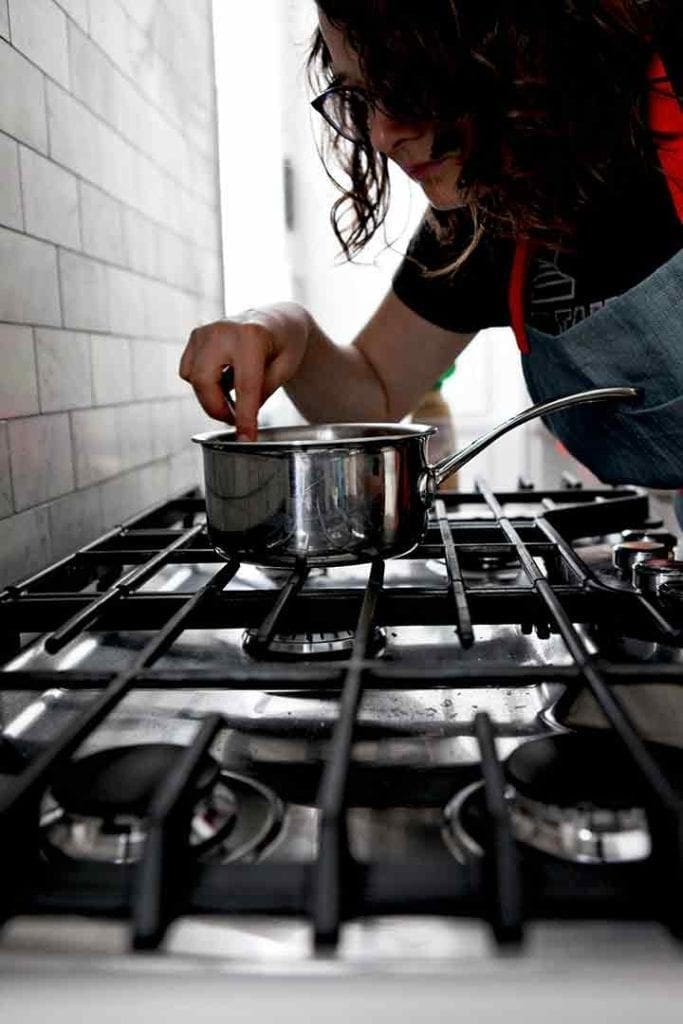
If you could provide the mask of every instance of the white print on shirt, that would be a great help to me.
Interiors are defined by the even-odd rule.
[[[613,300],[609,299],[576,304],[572,302],[576,297],[576,280],[558,267],[559,253],[554,253],[552,260],[540,258],[535,263],[535,271],[529,285],[529,305],[531,310],[537,309],[538,313],[546,316],[551,315],[555,323],[558,333],[562,333],[584,320]],[[557,307],[560,303],[559,308],[549,309],[543,307]]]
[[[557,310],[554,313],[554,318],[558,328],[558,333],[562,333],[575,325],[591,316],[595,312],[609,304],[615,297],[611,297],[605,300],[594,301],[590,303]]]
[[[531,308],[546,305],[571,301],[576,296],[576,280],[560,270],[557,264],[559,254],[555,253],[552,260],[540,259],[536,262],[535,269],[529,288],[529,300]]]

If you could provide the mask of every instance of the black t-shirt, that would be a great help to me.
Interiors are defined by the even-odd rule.
[[[524,295],[525,322],[548,334],[558,335],[643,279],[683,247],[683,230],[662,170],[641,166],[617,187],[605,188],[579,216],[571,251],[535,248],[527,273]],[[414,260],[433,270],[454,261],[465,245],[445,245],[437,240],[436,233],[426,217],[409,245],[408,252],[392,280],[395,293],[409,307],[425,319],[449,330],[468,334],[487,327],[509,326],[508,287],[515,246],[513,241],[485,236],[457,273],[428,279]],[[445,215],[435,212],[437,220]]]

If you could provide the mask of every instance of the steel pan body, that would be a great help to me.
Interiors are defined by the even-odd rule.
[[[345,565],[405,554],[418,544],[426,528],[427,500],[425,484],[428,474],[426,444],[432,428],[416,425],[352,425],[315,427],[275,428],[261,431],[257,442],[237,442],[234,430],[196,436],[203,449],[208,531],[212,545],[225,556],[269,566],[291,566],[303,559],[310,566]]]

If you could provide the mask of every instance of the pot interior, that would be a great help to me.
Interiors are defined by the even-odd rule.
[[[369,424],[343,423],[264,428],[259,431],[257,441],[253,442],[237,441],[235,428],[195,435],[193,441],[212,447],[231,448],[237,447],[254,450],[259,448],[314,447],[353,445],[364,442],[383,441],[390,443],[413,437],[426,436],[435,430],[431,427],[419,424],[373,423]]]

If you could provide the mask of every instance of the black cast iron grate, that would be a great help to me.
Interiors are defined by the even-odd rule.
[[[582,562],[569,542],[644,525],[648,512],[646,494],[636,489],[535,492],[527,486],[517,493],[495,494],[480,480],[476,494],[446,494],[438,501],[423,545],[409,557],[445,559],[447,586],[395,588],[384,586],[384,563],[373,563],[365,591],[337,588],[305,592],[306,565],[296,566],[280,592],[228,592],[225,588],[240,566],[235,562],[224,564],[207,544],[201,498],[190,495],[168,502],[114,530],[62,562],[0,594],[0,621],[4,660],[20,652],[22,636],[48,633],[45,648],[56,652],[87,629],[155,631],[132,665],[120,673],[13,671],[3,674],[4,691],[41,691],[57,685],[100,692],[54,742],[21,771],[2,777],[0,808],[3,830],[0,894],[3,915],[74,913],[132,919],[132,945],[143,950],[160,946],[169,923],[181,915],[245,913],[309,915],[318,947],[334,947],[344,921],[355,916],[412,913],[486,917],[500,943],[519,943],[525,920],[537,918],[665,919],[677,935],[682,931],[683,816],[681,799],[651,755],[609,684],[683,681],[680,665],[616,664],[591,653],[575,623],[627,626],[647,639],[679,645],[680,630],[641,595],[602,583]],[[545,858],[530,867],[521,859],[509,827],[492,723],[485,713],[475,719],[492,843],[481,864],[463,866],[442,856],[431,863],[358,863],[350,853],[346,815],[351,750],[359,702],[364,689],[530,685],[534,680],[588,686],[649,787],[653,853],[647,862],[589,869]],[[320,832],[315,863],[204,865],[192,861],[187,831],[195,776],[222,723],[220,716],[208,716],[153,800],[144,855],[139,865],[47,864],[39,857],[38,806],[53,776],[128,692],[140,688],[288,689],[294,682],[298,688],[340,690],[339,710],[319,788]],[[516,623],[543,636],[558,632],[572,656],[572,665],[534,667],[458,661],[428,669],[383,663],[368,657],[371,632],[376,625],[450,624],[456,627],[463,648],[474,644],[474,624]],[[158,670],[155,663],[185,629],[251,627],[264,648],[276,631],[355,629],[355,645],[347,664],[254,664],[233,673]],[[527,587],[468,588],[460,566],[475,552],[517,557],[526,577]],[[209,583],[192,595],[138,590],[165,565],[219,562]],[[506,517],[504,504],[543,505],[544,515]],[[490,518],[448,519],[448,510],[486,507]],[[538,559],[554,571],[541,572]]]

